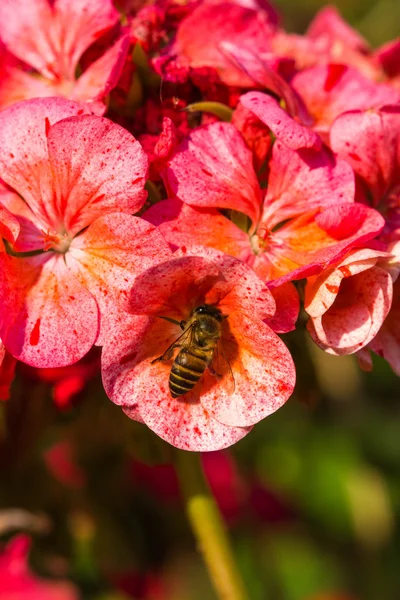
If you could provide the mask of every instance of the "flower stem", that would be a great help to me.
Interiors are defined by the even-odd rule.
[[[198,544],[198,548],[201,553],[219,600],[244,600],[248,599],[240,574],[237,568],[225,525],[213,496],[205,479],[199,453],[180,451],[176,453],[176,466],[186,507],[187,516]]]

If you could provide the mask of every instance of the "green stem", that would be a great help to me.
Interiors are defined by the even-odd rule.
[[[198,548],[201,553],[219,600],[244,600],[248,599],[240,574],[237,568],[225,525],[213,496],[205,479],[200,460],[200,455],[193,452],[178,451],[176,455],[176,466],[185,502],[187,515],[193,532],[198,544]]]

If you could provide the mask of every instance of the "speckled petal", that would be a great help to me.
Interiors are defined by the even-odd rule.
[[[332,153],[325,146],[321,151],[305,150],[298,152],[291,150],[278,141],[274,144],[271,161],[269,165],[270,169],[267,194],[265,199],[262,220],[269,228],[280,223],[293,216],[309,211],[314,208],[354,201],[355,185],[353,171],[345,161],[335,159]]]
[[[250,428],[229,427],[218,422],[200,405],[198,394],[200,388],[180,399],[172,399],[168,387],[170,363],[157,362],[152,365],[151,361],[162,353],[179,335],[179,327],[152,317],[140,316],[131,316],[130,328],[114,329],[114,335],[103,348],[102,361],[103,384],[110,399],[121,406],[126,413],[134,418],[138,416],[160,437],[178,448],[195,451],[205,451],[221,449],[237,442],[249,432]]]
[[[386,106],[380,110],[358,111],[348,112],[338,117],[334,122],[330,131],[330,142],[333,150],[343,159],[349,163],[363,184],[360,191],[364,194],[368,189],[368,200],[371,194],[375,206],[400,184],[400,106]]]
[[[166,240],[175,248],[183,246],[200,245],[216,248],[234,256],[240,257],[243,249],[249,247],[249,236],[216,209],[204,209],[193,207],[178,200],[166,200],[157,203],[143,214],[143,218],[156,225]]]
[[[225,329],[222,340],[224,352],[231,366],[235,381],[235,389],[232,395],[229,395],[222,384],[209,373],[205,373],[203,390],[200,399],[203,406],[216,419],[222,423],[233,426],[250,426],[274,412],[283,405],[292,393],[295,383],[295,369],[290,353],[280,338],[264,323],[248,314],[232,312],[224,325]]]
[[[79,104],[60,98],[41,98],[20,102],[0,112],[0,178],[17,192],[26,202],[40,220],[44,229],[50,228],[57,229],[59,222],[59,216],[54,203],[54,197],[53,178],[48,159],[47,134],[51,125],[62,119],[85,112]]]
[[[345,354],[352,354],[365,346],[376,336],[390,309],[392,300],[392,280],[388,272],[376,266],[371,268],[346,279],[346,286],[342,284],[336,300],[323,316],[310,319],[307,326],[311,336],[317,344],[329,353],[338,355]]]
[[[290,149],[295,150],[302,148],[312,148],[318,150],[321,148],[321,140],[317,134],[311,129],[297,122],[284,110],[279,105],[275,98],[261,92],[253,91],[241,96],[240,103],[249,110],[271,129],[277,139]]]
[[[178,146],[166,172],[166,185],[171,195],[175,195],[182,201],[194,206],[206,208],[228,208],[245,213],[255,222],[258,218],[261,204],[261,193],[252,162],[252,154],[240,134],[232,124],[219,122],[192,131],[189,137]]]
[[[133,213],[138,211],[144,203],[147,195],[144,186],[147,176],[148,163],[147,158],[141,146],[127,130],[107,119],[95,116],[86,115],[63,120],[50,128],[48,139],[49,158],[53,174],[55,194],[54,204],[66,230],[71,235],[75,235],[99,217],[112,212],[122,212]]]
[[[99,218],[81,235],[74,239],[66,256],[67,265],[75,272],[77,277],[96,299],[100,312],[100,333],[96,343],[102,345],[120,311],[125,304],[136,277],[157,263],[168,260],[172,255],[165,240],[155,228],[143,219],[121,213],[114,213]]]
[[[36,367],[58,367],[71,364],[79,360],[92,346],[98,334],[98,310],[95,300],[88,290],[71,274],[64,261],[63,255],[45,254],[29,258],[15,258],[1,253],[0,257],[3,276],[0,288],[0,305],[1,311],[0,336],[7,350],[18,359]]]
[[[74,100],[81,101],[101,100],[107,96],[117,83],[121,74],[130,44],[129,35],[124,35],[98,59],[88,67],[88,68],[79,78],[72,92],[71,96]],[[104,113],[107,107],[104,104]]]

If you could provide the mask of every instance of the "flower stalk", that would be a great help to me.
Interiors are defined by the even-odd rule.
[[[219,600],[245,600],[249,598],[237,566],[227,531],[218,507],[206,480],[203,471],[199,453],[177,451],[175,463],[185,504],[186,512],[200,552]]]

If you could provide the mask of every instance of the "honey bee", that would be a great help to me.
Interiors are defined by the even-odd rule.
[[[169,381],[169,387],[172,398],[178,398],[193,389],[207,369],[219,381],[223,380],[226,391],[230,394],[234,392],[234,379],[229,362],[224,354],[221,343],[222,329],[222,322],[226,318],[219,309],[211,305],[204,304],[194,308],[188,321],[179,322],[168,317],[159,317],[170,322],[177,324],[183,329],[183,333],[173,342],[161,356],[151,362],[171,360],[175,349],[180,349],[173,361],[170,372]]]

